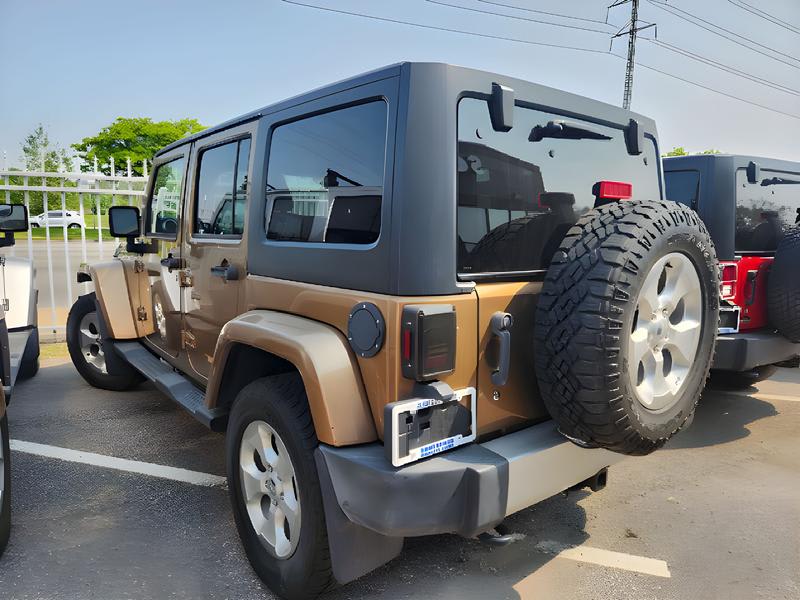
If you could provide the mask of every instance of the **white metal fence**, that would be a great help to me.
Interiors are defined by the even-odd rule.
[[[86,284],[76,283],[76,272],[79,264],[110,258],[118,246],[118,241],[109,238],[107,222],[108,207],[119,204],[141,205],[147,178],[132,175],[131,165],[129,161],[123,174],[105,175],[99,171],[96,162],[92,172],[46,172],[43,163],[41,171],[0,170],[0,203],[24,203],[27,208],[42,206],[42,211],[30,215],[35,222],[39,214],[43,215],[38,227],[32,227],[26,234],[18,234],[16,246],[3,249],[2,253],[8,256],[26,257],[33,261],[37,270],[36,283],[39,291],[38,306],[39,328],[43,341],[63,340],[67,314],[77,295],[85,293]],[[78,213],[80,226],[70,225],[64,216],[67,211]],[[53,212],[62,214],[61,223]],[[116,173],[112,159],[110,172]],[[146,176],[147,162],[142,167]]]

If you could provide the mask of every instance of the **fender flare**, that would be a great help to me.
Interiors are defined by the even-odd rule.
[[[243,314],[227,323],[222,329],[216,345],[214,366],[208,382],[206,400],[210,409],[216,406],[221,384],[231,349],[237,345],[251,346],[287,360],[297,368],[303,380],[316,433],[320,442],[336,446],[367,443],[378,439],[358,366],[343,335],[333,327],[311,319],[271,310],[254,310]]]

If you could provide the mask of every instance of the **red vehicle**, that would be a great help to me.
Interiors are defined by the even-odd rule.
[[[716,154],[665,158],[664,165],[667,198],[687,205],[696,210],[709,228],[720,261],[722,302],[719,331],[711,382],[725,387],[742,388],[770,377],[778,366],[798,367],[800,353],[800,163],[754,157]]]

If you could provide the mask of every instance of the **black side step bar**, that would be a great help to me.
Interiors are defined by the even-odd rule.
[[[171,398],[200,422],[214,431],[223,431],[227,422],[227,410],[217,408],[209,409],[205,404],[204,392],[166,363],[149,351],[140,342],[110,342],[118,355],[156,385],[158,389]]]

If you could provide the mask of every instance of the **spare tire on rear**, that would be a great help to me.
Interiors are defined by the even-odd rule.
[[[691,418],[712,364],[719,309],[719,275],[714,247],[707,230],[696,213],[683,205],[665,201],[624,201],[593,209],[570,229],[553,258],[537,305],[535,341],[536,370],[543,401],[564,435],[582,446],[603,448],[630,455],[645,455],[660,447]]]
[[[786,231],[777,247],[772,265],[769,273],[767,291],[768,303],[768,314],[772,325],[785,337],[795,343],[800,342],[800,228],[794,227]]]

